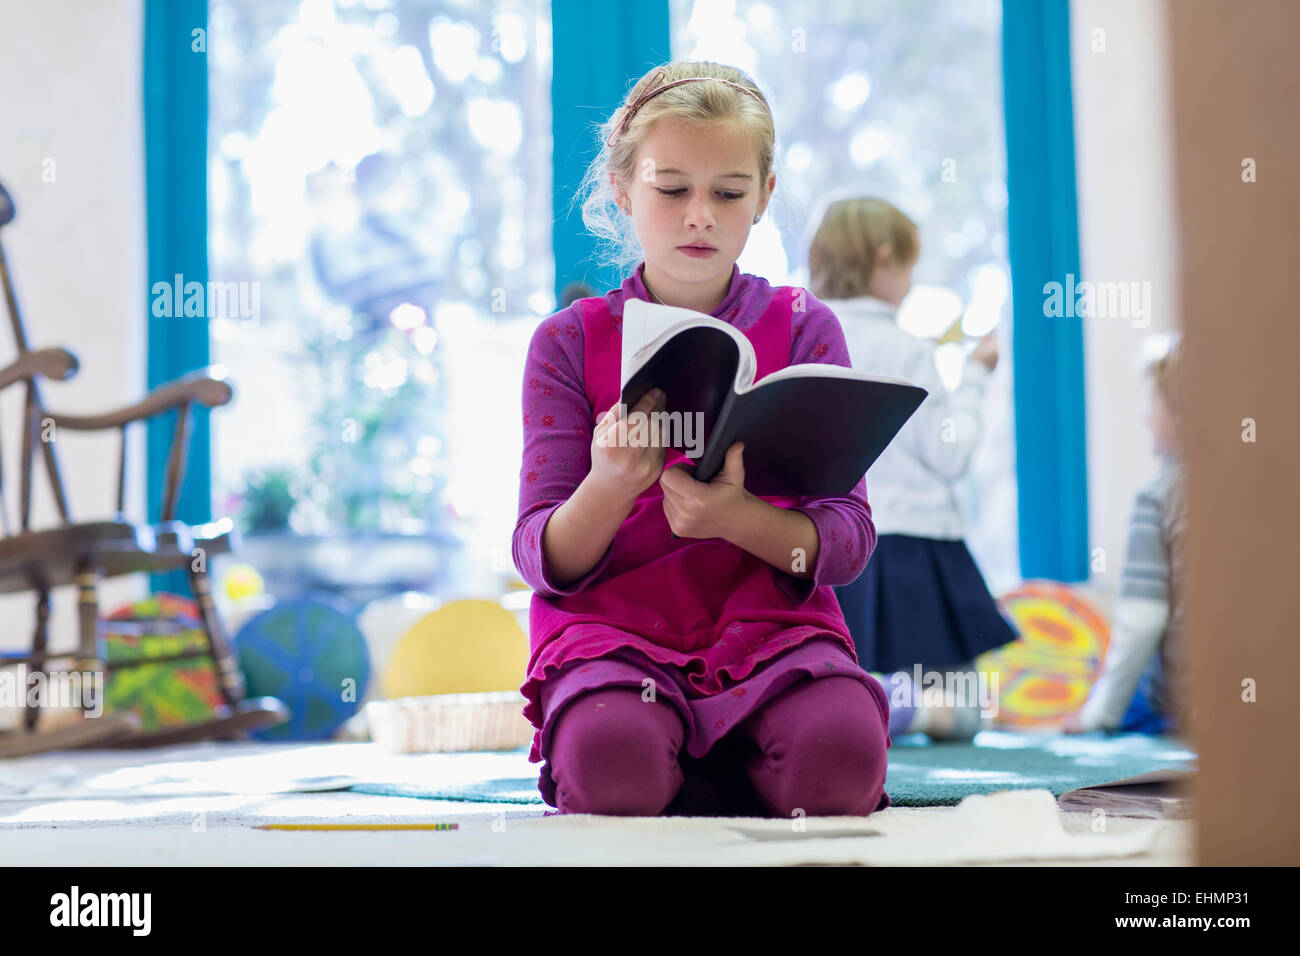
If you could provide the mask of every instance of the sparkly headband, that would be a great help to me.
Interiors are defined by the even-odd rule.
[[[755,91],[728,80],[712,77],[690,77],[676,80],[667,84],[658,85],[664,76],[664,71],[660,70],[655,75],[637,100],[625,109],[622,121],[606,141],[606,145],[612,147],[615,141],[625,134],[634,115],[647,100],[671,88],[685,83],[697,81],[713,81],[723,83],[749,95],[762,105],[763,101]]]

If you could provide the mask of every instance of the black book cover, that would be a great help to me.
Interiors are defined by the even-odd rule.
[[[679,423],[662,434],[663,444],[695,459],[695,479],[708,482],[724,466],[727,448],[736,441],[744,442],[745,487],[752,495],[840,497],[851,491],[926,397],[926,390],[903,380],[869,375],[837,365],[806,363],[788,366],[754,383],[757,357],[744,333],[721,320],[693,311],[630,299],[624,304],[621,402],[630,410],[651,389],[659,387],[666,393],[666,422]]]

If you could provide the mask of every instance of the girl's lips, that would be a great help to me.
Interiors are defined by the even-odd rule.
[[[692,246],[679,246],[678,249],[688,256],[699,258],[707,257],[716,253],[717,249],[712,247]]]

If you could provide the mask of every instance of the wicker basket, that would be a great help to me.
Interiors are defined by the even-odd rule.
[[[527,700],[517,691],[454,694],[398,698],[369,702],[365,711],[372,741],[390,752],[441,752],[513,750],[530,744],[535,730],[522,713]]]

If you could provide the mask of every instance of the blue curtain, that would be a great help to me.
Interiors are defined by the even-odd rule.
[[[207,130],[208,108],[207,55],[207,0],[145,0],[143,76],[147,228],[148,337],[147,384],[150,389],[209,363],[209,334],[207,317],[158,317],[153,314],[154,283],[207,283]],[[207,410],[196,407],[193,411],[189,454],[176,517],[189,523],[211,520],[210,428]],[[174,412],[147,422],[147,518],[153,522],[160,519],[166,468],[176,417]],[[151,589],[190,594],[185,570],[151,575]]]
[[[592,126],[606,119],[620,103],[631,83],[654,65],[670,60],[669,11],[667,0],[624,2],[601,0],[552,0],[553,75],[552,86],[552,121],[554,150],[553,239],[557,300],[565,284],[582,279],[594,287],[598,295],[620,286],[625,277],[590,260],[594,247],[582,224],[580,208],[568,209],[587,166],[597,149]]]
[[[1068,0],[1003,0],[1003,79],[1007,149],[1008,224],[1013,307],[1014,394],[1021,576],[1074,582],[1087,579],[1089,568],[1085,398],[1082,323],[1079,317],[1049,317],[1044,314],[1045,283],[1056,282],[1067,288],[1070,274],[1079,279],[1079,263],[1069,36]]]

